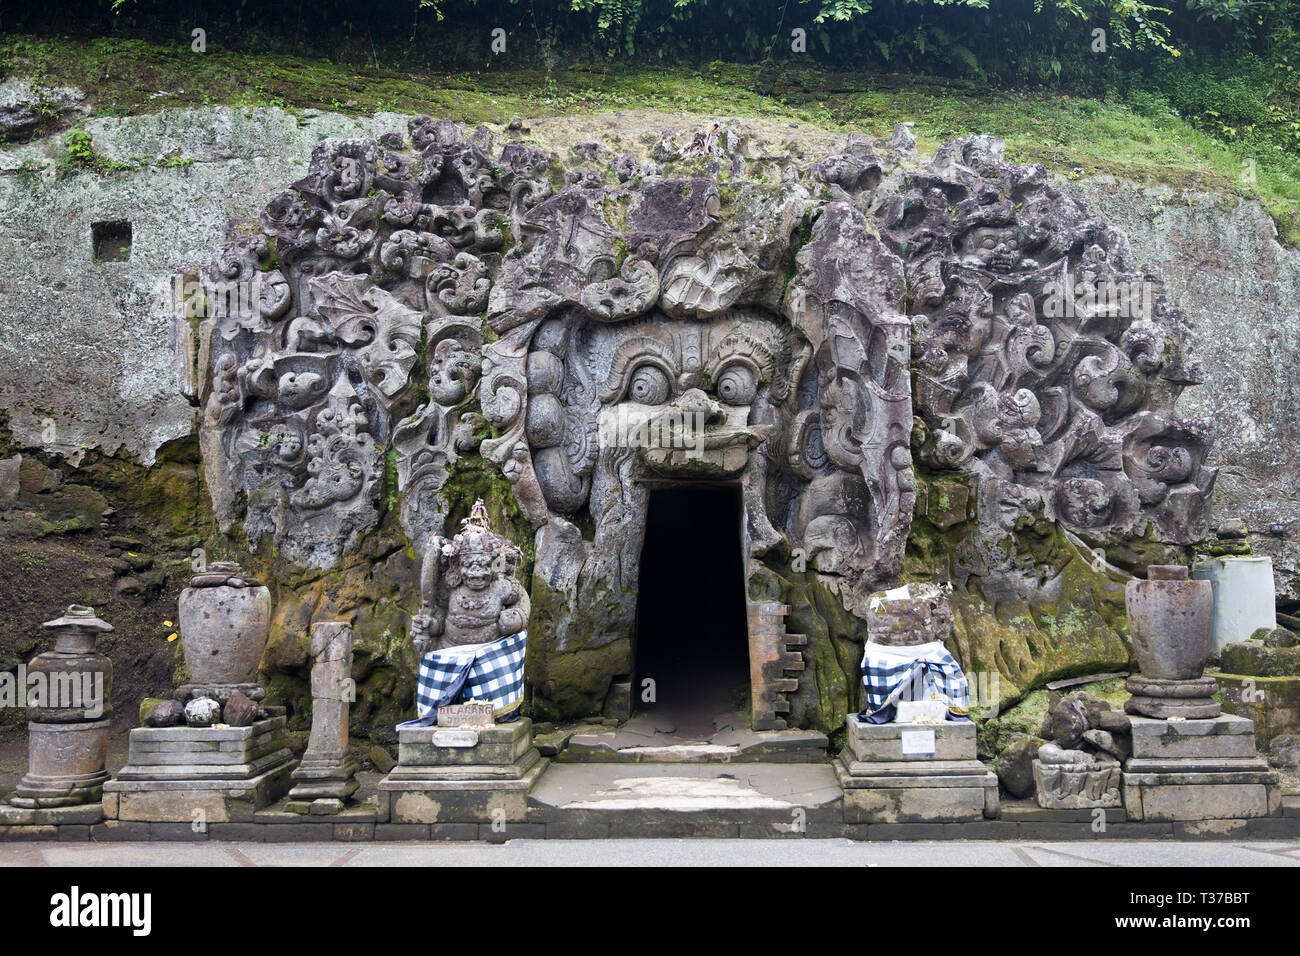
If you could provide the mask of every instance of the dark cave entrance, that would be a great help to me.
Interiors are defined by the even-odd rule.
[[[747,716],[750,704],[750,676],[742,533],[744,511],[738,484],[687,484],[660,488],[651,491],[641,557],[635,647],[634,708],[673,723],[678,735],[710,736],[714,718],[739,712]],[[655,700],[644,701],[645,679],[654,680]]]

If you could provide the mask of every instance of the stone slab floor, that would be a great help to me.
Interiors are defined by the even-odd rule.
[[[1256,842],[1086,841],[1045,844],[1029,842],[925,842],[864,845],[840,839],[791,841],[659,839],[655,840],[514,840],[499,844],[360,844],[356,845],[207,843],[203,844],[0,844],[0,867],[63,866],[436,866],[440,867],[587,866],[853,866],[958,867],[981,866],[1022,867],[1181,867],[1185,866],[1252,867],[1300,866],[1300,845],[1295,842]]]

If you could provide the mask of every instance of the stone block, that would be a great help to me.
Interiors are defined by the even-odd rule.
[[[170,822],[191,822],[203,819],[207,824],[230,822],[251,822],[256,811],[275,802],[287,792],[292,763],[286,761],[271,770],[248,779],[222,780],[117,779],[105,785],[111,791],[108,795],[116,809],[115,818],[123,821]]]
[[[846,823],[890,824],[901,823],[939,823],[984,820],[986,801],[985,788],[979,786],[957,787],[877,787],[846,789],[844,801],[844,818]]]
[[[974,723],[948,721],[942,724],[910,724],[902,723],[870,724],[853,715],[846,723],[846,747],[858,762],[885,761],[972,760],[976,758],[976,728]],[[932,752],[916,752],[914,748],[928,733],[933,733],[935,746]],[[904,753],[904,742],[912,752]]]
[[[149,839],[150,831],[150,825],[145,822],[122,822],[114,820],[109,820],[102,824],[91,826],[91,839],[97,842],[130,842],[145,841]]]
[[[399,767],[498,766],[513,764],[532,748],[531,721],[526,717],[513,722],[475,730],[460,728],[411,728],[399,730]],[[439,746],[438,739],[451,739],[464,734],[475,734],[478,741],[472,746]]]
[[[502,819],[508,822],[523,822],[527,813],[527,795],[544,768],[546,762],[537,762],[518,780],[394,780],[392,774],[379,783],[379,801],[387,804],[388,821],[395,825],[412,823],[425,824],[452,822],[479,823]]]
[[[430,829],[429,824],[388,823],[375,825],[375,840],[380,841],[425,841],[429,839]]]
[[[376,823],[363,821],[333,822],[333,840],[343,842],[366,842],[374,840]]]
[[[23,808],[0,804],[0,826],[46,826],[93,825],[102,822],[105,818],[104,809],[102,803],[95,803],[67,807],[45,808]]]
[[[1217,783],[1203,780],[1195,782],[1181,783],[1163,780],[1146,782],[1130,781],[1130,777],[1156,777],[1165,775],[1125,775],[1125,804],[1131,818],[1152,822],[1202,821],[1220,819],[1240,819],[1270,816],[1276,810],[1270,792],[1278,789],[1276,784],[1235,782]],[[1213,776],[1198,773],[1198,777]]]
[[[1132,716],[1132,757],[1139,759],[1230,758],[1249,758],[1255,756],[1254,726],[1250,720],[1228,714],[1223,714],[1214,718],[1170,721],[1138,716]]]
[[[209,836],[211,840],[218,841],[241,842],[263,842],[266,828],[262,825],[257,823],[237,822],[213,823],[209,828]]]
[[[1121,772],[1119,762],[1110,761],[1088,770],[1074,770],[1064,766],[1047,764],[1036,758],[1032,763],[1036,800],[1041,808],[1070,810],[1120,807],[1122,802],[1120,790]]]

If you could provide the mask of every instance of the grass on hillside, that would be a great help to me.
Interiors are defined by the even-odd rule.
[[[1141,112],[1124,103],[1035,91],[996,90],[922,76],[846,74],[789,69],[760,77],[760,67],[718,63],[702,69],[604,64],[566,66],[551,73],[537,69],[499,69],[445,74],[409,73],[286,55],[253,55],[213,49],[199,55],[183,45],[167,47],[135,39],[100,38],[88,42],[16,36],[0,39],[0,62],[6,75],[30,76],[43,84],[72,84],[87,91],[96,115],[121,115],[195,105],[276,106],[287,109],[313,108],[356,114],[385,110],[436,115],[460,121],[502,123],[514,115],[532,116],[642,108],[721,115],[787,118],[833,130],[861,129],[879,136],[901,121],[911,120],[922,151],[957,135],[980,131],[1005,139],[1009,160],[1041,162],[1072,177],[1103,173],[1141,182],[1256,197],[1270,210],[1285,244],[1300,246],[1300,156],[1282,152],[1254,158],[1200,130],[1151,99],[1140,100]]]

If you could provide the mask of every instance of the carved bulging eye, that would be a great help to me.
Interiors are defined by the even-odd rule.
[[[719,399],[730,405],[746,405],[752,402],[756,393],[756,379],[752,370],[743,365],[732,365],[720,374],[716,381],[716,393]]]
[[[658,367],[651,365],[644,365],[635,371],[628,384],[626,395],[627,399],[641,404],[656,405],[665,403],[670,398],[670,385],[667,375]]]
[[[985,249],[991,249],[995,248],[997,241],[993,235],[985,235],[980,242],[980,246]]]

